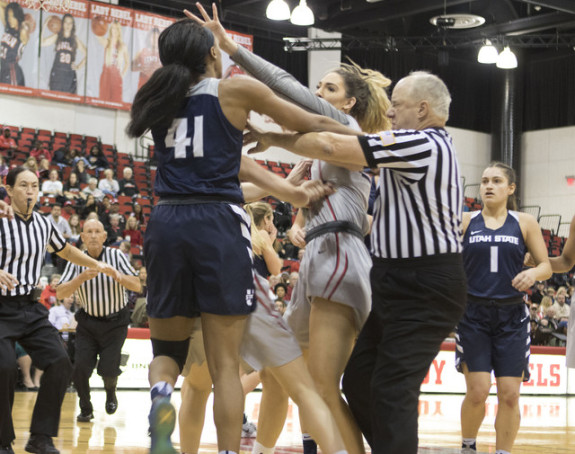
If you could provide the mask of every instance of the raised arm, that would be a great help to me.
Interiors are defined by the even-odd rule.
[[[219,47],[229,55],[232,60],[254,77],[269,87],[280,96],[311,112],[330,117],[345,125],[350,125],[349,118],[342,112],[323,99],[316,96],[289,73],[267,61],[235,43],[227,33],[219,21],[216,4],[212,3],[212,13],[213,19],[211,19],[201,4],[195,3],[202,16],[203,20],[185,9],[184,14],[212,31],[218,42]]]

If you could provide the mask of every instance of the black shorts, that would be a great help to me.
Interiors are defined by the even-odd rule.
[[[222,315],[247,315],[255,309],[254,271],[252,255],[249,217],[241,207],[227,203],[202,203],[185,205],[159,205],[154,208],[145,234],[144,251],[148,274],[147,313],[151,318],[168,318],[176,316],[194,317],[203,312]]]

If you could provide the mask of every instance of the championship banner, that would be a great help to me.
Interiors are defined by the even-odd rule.
[[[130,51],[132,43],[132,27],[134,14],[133,10],[100,3],[90,3],[90,30],[88,34],[88,53],[86,87],[86,103],[95,106],[129,110],[132,99],[131,95],[133,90],[129,86],[129,80],[126,76],[130,68]]]
[[[86,89],[86,65],[88,56],[87,45],[89,25],[89,12],[90,2],[83,0],[72,0],[69,5],[69,10],[65,13],[56,10],[52,11],[43,8],[40,47],[39,89],[38,93],[40,97],[62,101],[83,103]]]
[[[0,1],[0,92],[14,94],[31,96],[37,94],[38,82],[38,61],[39,29],[40,11],[24,7],[29,3],[25,0],[15,0],[10,2]]]
[[[129,75],[130,81],[129,85],[132,91],[128,98],[132,101],[137,91],[161,65],[158,50],[158,38],[160,33],[175,21],[174,19],[148,13],[145,13],[136,11],[134,16],[133,29],[133,35],[131,69]]]

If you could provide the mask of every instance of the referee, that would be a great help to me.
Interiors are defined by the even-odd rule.
[[[58,299],[67,298],[77,291],[81,307],[76,314],[77,326],[76,333],[75,360],[73,380],[78,393],[81,413],[77,417],[78,422],[89,422],[93,417],[93,407],[91,402],[89,380],[99,358],[97,372],[103,379],[106,392],[106,412],[111,415],[117,410],[116,385],[120,370],[121,349],[127,336],[130,314],[127,304],[126,289],[136,292],[141,290],[140,281],[125,255],[118,249],[104,247],[107,235],[101,222],[96,220],[89,220],[84,223],[81,238],[87,249],[87,255],[108,264],[119,272],[120,279],[115,280],[94,270],[68,263],[57,288]]]
[[[6,175],[6,187],[15,216],[1,203],[0,236],[0,454],[13,454],[12,443],[15,437],[11,414],[16,380],[16,356],[13,344],[18,341],[32,357],[34,363],[44,372],[33,412],[30,430],[31,435],[25,447],[27,452],[43,454],[58,454],[51,437],[57,436],[62,402],[68,385],[72,368],[58,331],[48,322],[48,309],[34,300],[33,291],[39,281],[42,264],[48,244],[62,258],[119,278],[118,273],[110,267],[87,256],[74,247],[68,244],[47,218],[32,210],[38,196],[39,184],[36,174],[22,167],[15,167]]]
[[[261,151],[274,144],[301,155],[334,163],[343,166],[381,168],[371,236],[372,268],[371,272],[372,310],[360,334],[344,375],[343,389],[356,420],[375,454],[416,454],[418,445],[417,424],[420,386],[445,337],[453,330],[463,312],[466,295],[466,281],[461,258],[461,239],[462,195],[457,161],[451,138],[445,129],[451,99],[447,87],[438,77],[425,72],[414,72],[397,83],[391,98],[392,106],[387,112],[394,130],[359,137],[345,136],[329,133],[283,134],[252,132],[252,139],[260,140],[253,151]]]

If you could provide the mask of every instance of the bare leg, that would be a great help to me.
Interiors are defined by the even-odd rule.
[[[489,390],[491,386],[491,374],[487,372],[469,372],[465,363],[463,366],[466,382],[466,394],[461,406],[461,425],[463,438],[476,438],[480,427],[485,416],[485,402],[489,394]]]
[[[32,362],[30,355],[24,355],[17,359],[17,362],[22,374],[23,384],[28,388],[34,388],[35,384],[32,379],[30,373]]]
[[[496,449],[500,449],[511,452],[516,436],[520,426],[520,417],[519,404],[520,386],[522,381],[522,377],[497,377],[498,410],[495,423],[496,435]]]
[[[341,393],[340,386],[341,377],[351,354],[357,334],[355,326],[355,317],[354,310],[348,306],[319,298],[313,298],[310,319],[310,343],[308,365],[309,370],[320,395],[327,404],[335,420],[343,438],[347,449],[350,454],[363,454],[365,450],[362,435],[350,410]]]
[[[205,419],[205,412],[206,404],[212,389],[212,383],[206,361],[202,365],[192,364],[190,370],[183,383],[181,390],[181,404],[179,414],[180,438],[180,448],[183,454],[195,454],[199,452],[200,441]]]
[[[247,316],[224,316],[212,314],[202,313],[202,323],[205,351],[209,369],[214,385],[214,421],[216,426],[219,451],[232,451],[239,454],[244,404],[244,396],[239,375],[240,359],[239,353],[241,341],[244,333]]]
[[[261,381],[261,379],[258,371],[254,371],[248,374],[240,374],[241,376],[242,387],[245,395],[254,390]]]
[[[39,370],[41,369],[36,368],[34,374],[34,386],[39,387],[40,387],[41,382],[41,378],[44,372],[45,371]]]
[[[317,392],[302,356],[285,365],[270,369],[270,371],[298,406],[302,423],[318,443],[324,453],[328,454],[346,450],[334,418],[326,404]]]
[[[258,420],[256,441],[268,448],[274,447],[283,429],[287,415],[289,400],[288,395],[274,376],[268,369],[263,369],[260,373],[263,389],[260,404],[260,410]]]
[[[170,318],[164,319],[149,318],[150,334],[152,338],[167,341],[183,341],[190,337],[195,320],[191,318],[178,316]],[[152,361],[149,368],[149,381],[151,386],[161,381],[168,383],[173,387],[180,373],[179,367],[175,360],[167,356],[157,356]]]

